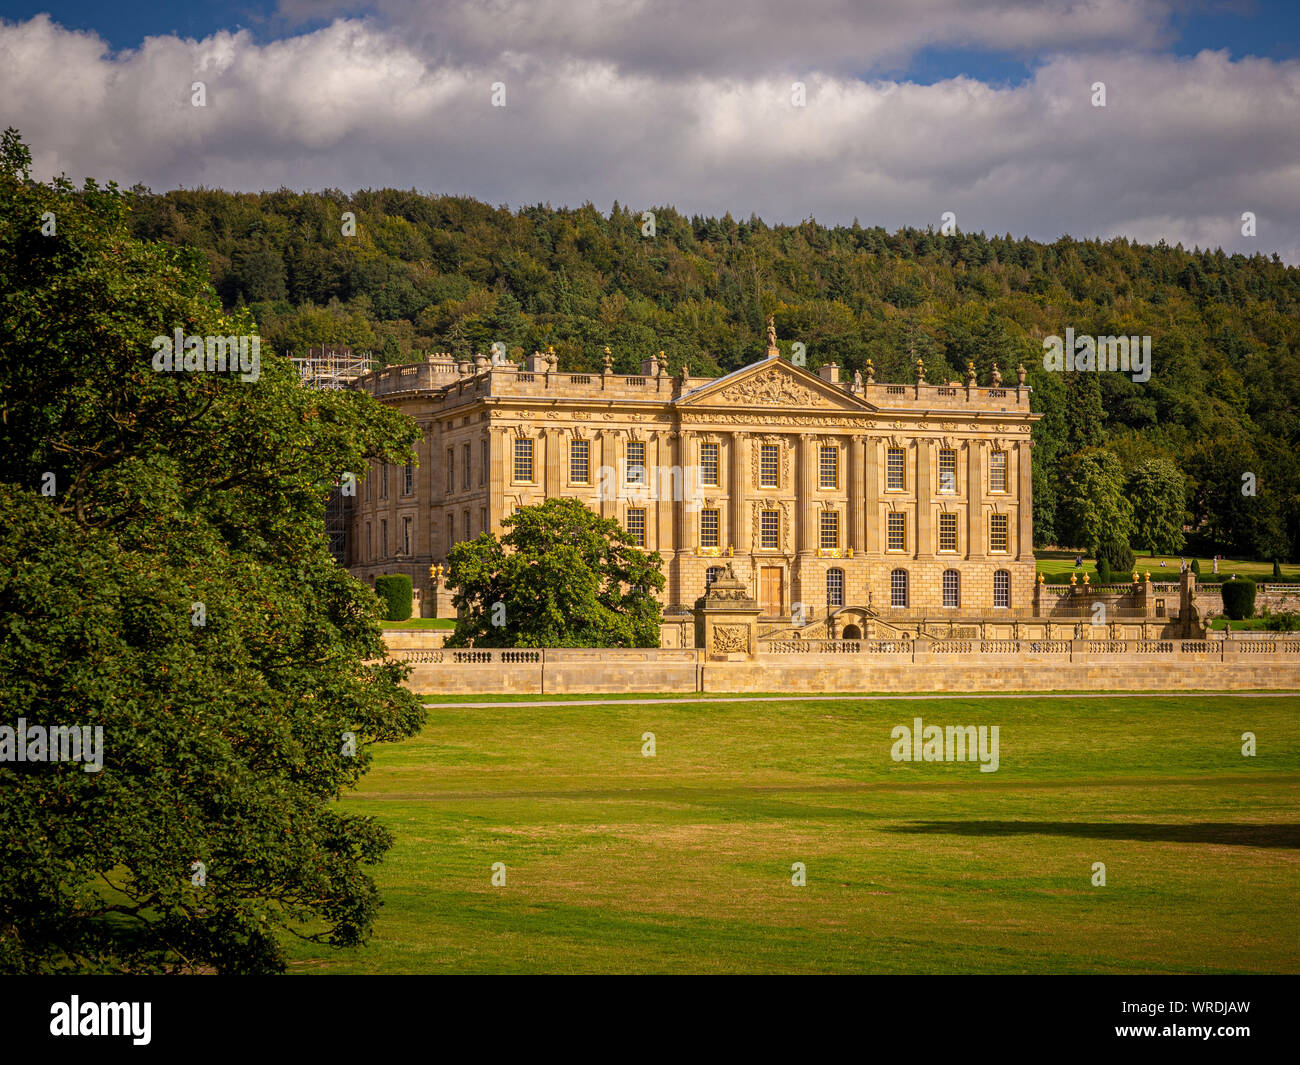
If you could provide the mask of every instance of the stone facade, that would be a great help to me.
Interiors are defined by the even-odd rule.
[[[885,619],[1029,617],[1034,612],[1030,390],[1023,385],[978,387],[972,370],[965,383],[927,384],[922,366],[914,385],[841,382],[833,365],[816,374],[781,359],[770,334],[768,357],[721,378],[670,377],[658,359],[647,360],[640,376],[560,372],[554,355],[535,354],[521,366],[432,356],[423,364],[393,367],[361,377],[357,385],[411,416],[422,430],[418,468],[373,468],[360,486],[350,522],[348,567],[364,581],[392,571],[411,574],[422,616],[453,616],[449,590],[436,570],[453,544],[500,528],[514,509],[557,497],[575,498],[633,531],[664,558],[665,646],[694,645],[692,607],[706,590],[710,572],[729,564],[768,626],[794,627],[853,606]]]

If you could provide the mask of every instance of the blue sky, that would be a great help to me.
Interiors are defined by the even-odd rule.
[[[66,28],[93,31],[118,50],[137,47],[146,36],[169,34],[198,39],[223,30],[247,29],[261,42],[318,29],[336,16],[363,16],[376,10],[376,4],[344,3],[330,6],[330,18],[290,17],[280,13],[280,3],[269,0],[242,0],[236,3],[178,4],[174,2],[154,3],[125,0],[112,4],[90,0],[31,0],[0,0],[0,17],[20,21],[45,12]],[[1169,14],[1166,52],[1187,57],[1200,51],[1226,49],[1235,59],[1247,56],[1283,59],[1300,56],[1300,3],[1295,0],[1210,0],[1176,5]],[[960,75],[988,82],[1018,84],[1029,78],[1037,55],[1022,51],[1005,52],[986,47],[958,48],[937,46],[924,48],[900,63],[887,64],[884,74],[925,84]],[[882,71],[873,69],[860,72],[871,77]]]
[[[93,177],[163,189],[206,185],[238,190],[397,187],[469,195],[493,203],[673,205],[685,212],[790,221],[935,226],[951,211],[961,229],[1055,238],[1117,235],[1300,259],[1300,3],[1155,0],[660,0],[645,4],[592,0],[242,0],[234,5],[0,1],[0,125],[20,128],[41,176]]]

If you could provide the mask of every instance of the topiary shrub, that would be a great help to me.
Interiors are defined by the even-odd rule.
[[[1126,541],[1110,536],[1102,538],[1098,552],[1098,566],[1104,560],[1109,571],[1116,573],[1130,573],[1133,569],[1135,558],[1134,554]]]
[[[1099,584],[1107,584],[1111,583],[1112,578],[1109,566],[1105,558],[1099,558],[1097,561],[1097,575]]]
[[[1280,580],[1282,576],[1279,563],[1276,559],[1273,561],[1272,572],[1272,576],[1274,580]]]
[[[1194,558],[1191,563],[1190,569],[1193,574],[1199,577],[1201,573],[1199,562],[1199,560]]]
[[[384,619],[390,621],[404,621],[411,618],[413,603],[412,577],[404,574],[381,575],[375,579],[375,591],[384,606]]]
[[[1245,620],[1254,616],[1256,586],[1254,581],[1238,578],[1222,582],[1221,591],[1225,616],[1232,620]]]

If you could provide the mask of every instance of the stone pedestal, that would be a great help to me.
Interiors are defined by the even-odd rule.
[[[760,610],[759,604],[750,593],[746,582],[737,579],[729,562],[722,575],[711,584],[706,594],[695,602],[696,646],[703,649],[707,661],[754,660],[757,655],[757,621]]]

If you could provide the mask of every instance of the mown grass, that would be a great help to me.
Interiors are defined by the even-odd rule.
[[[597,706],[460,706],[432,709],[421,736],[378,751],[374,768],[344,806],[376,817],[394,832],[398,842],[375,874],[386,902],[370,945],[340,952],[289,944],[296,972],[1300,972],[1300,698],[1221,697],[883,700],[633,704],[612,698]],[[936,725],[999,725],[1001,768],[990,774],[969,763],[894,763],[890,730],[917,717]],[[793,862],[806,863],[807,887],[791,885]],[[1256,734],[1258,756],[1243,758],[1241,736]],[[1107,886],[1091,885],[1094,862],[1106,863]],[[490,884],[494,861],[508,869],[505,887]],[[656,757],[641,756],[645,732],[655,733]]]
[[[1047,583],[1068,583],[1070,573],[1076,574],[1081,582],[1083,573],[1087,572],[1090,582],[1098,582],[1095,560],[1085,556],[1083,568],[1076,570],[1073,563],[1077,553],[1052,550],[1040,553],[1037,557],[1037,572],[1043,574]],[[1201,575],[1197,580],[1203,583],[1213,583],[1235,575],[1262,583],[1273,581],[1271,561],[1256,561],[1220,560],[1218,576],[1213,574],[1213,561],[1208,558],[1199,558]],[[1134,567],[1142,578],[1149,571],[1154,582],[1178,582],[1180,573],[1180,563],[1184,557],[1190,566],[1193,556],[1157,556],[1137,555]],[[1300,564],[1280,564],[1280,569],[1284,579],[1300,579]],[[1112,583],[1130,583],[1131,573],[1112,573]]]
[[[454,629],[456,625],[456,619],[436,618],[412,618],[405,621],[381,621],[382,629],[391,630],[420,629]]]

